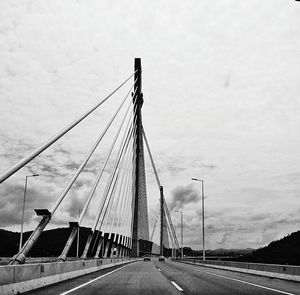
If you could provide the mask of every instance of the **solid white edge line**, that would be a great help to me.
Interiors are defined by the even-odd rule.
[[[175,287],[176,289],[182,292],[184,290],[179,286],[173,281],[170,281]]]
[[[98,280],[106,276],[115,272],[124,268],[128,266],[129,265],[125,265],[125,266],[118,268],[112,271],[98,277],[92,280],[85,283],[74,288],[59,294],[60,295],[65,295],[77,290]]]
[[[271,288],[256,284],[241,280],[232,278],[226,276],[220,275],[214,273],[201,270],[198,270],[194,268],[184,266],[180,264],[172,263],[178,265],[179,265],[184,268],[191,269],[195,270],[199,272],[203,272],[209,274],[219,277],[225,278],[231,280],[246,284],[250,285],[264,289],[272,291],[283,294],[290,295],[297,295],[293,293],[290,293],[283,291]]]

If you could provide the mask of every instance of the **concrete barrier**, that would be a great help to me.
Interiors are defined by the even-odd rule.
[[[6,295],[17,294],[28,291],[76,277],[103,269],[136,261],[138,259],[118,258],[113,259],[99,259],[63,262],[42,263],[18,265],[12,265],[0,266],[0,295]]]
[[[176,259],[176,261],[180,261],[186,263],[208,267],[219,269],[222,269],[239,272],[275,278],[300,282],[300,266],[299,266],[268,264],[252,263],[242,262],[220,261],[211,261],[207,260],[205,261],[201,261],[194,259]]]

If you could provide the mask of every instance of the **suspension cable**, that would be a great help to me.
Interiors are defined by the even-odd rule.
[[[116,201],[116,206],[110,230],[112,231],[113,230],[113,226],[117,215],[119,214],[119,210],[122,208],[124,196],[123,198],[120,197],[121,193],[121,190],[123,187],[125,179],[127,180],[127,175],[126,171],[127,166],[128,158],[129,153],[127,152],[125,156],[124,154],[124,159],[120,170],[121,178],[120,184],[118,188],[118,197]],[[118,221],[116,224],[118,225]],[[124,190],[125,192],[127,191],[125,190]],[[121,198],[121,203],[120,201]],[[117,230],[117,225],[116,228]]]
[[[115,167],[113,174],[113,187],[109,196],[109,197],[104,214],[103,216],[107,215],[105,214],[110,214],[110,210],[109,213],[107,213],[109,206],[110,203],[113,198],[114,194],[114,191],[119,178],[120,170],[119,171],[118,166],[120,163],[121,157],[122,159],[121,165],[123,164],[124,156],[123,158],[124,152],[125,154],[128,148],[128,145],[129,141],[127,141],[126,144],[122,150],[121,154],[117,162],[115,163],[117,164]],[[99,228],[102,226],[103,218],[102,219],[101,223],[99,227]],[[118,172],[116,174],[116,172],[118,168]]]
[[[106,101],[124,85],[127,83],[134,74],[134,73],[131,75],[122,83],[114,90],[101,101],[94,106],[86,112],[80,116],[80,118],[74,121],[68,126],[66,127],[54,136],[48,140],[30,154],[22,159],[18,162],[3,172],[0,176],[0,184],[12,175],[41,153],[55,142],[64,135],[72,129],[83,120],[93,112],[101,105]]]
[[[72,178],[67,185],[54,205],[51,211],[51,215],[53,215],[56,210],[61,203],[73,184],[76,180],[88,161],[94,152],[106,133],[109,128],[119,112],[127,99],[129,95],[132,88],[131,88],[124,99],[112,118],[105,128],[104,130],[95,143],[89,152],[79,168],[77,170],[75,174]]]
[[[124,117],[122,121],[118,131],[115,137],[108,153],[106,157],[106,159],[102,168],[98,175],[94,184],[91,190],[87,201],[82,211],[78,222],[79,224],[80,225],[84,217],[88,207],[93,197],[97,187],[105,169],[111,154],[116,142],[122,128],[126,119],[129,110],[131,105],[132,105],[130,101],[130,105],[128,107]],[[132,116],[130,116],[129,121],[131,117]]]
[[[94,224],[93,229],[95,229],[99,221],[100,217],[102,213],[103,207],[106,201],[107,196],[112,180],[112,176],[114,171],[114,167],[106,186],[105,191],[102,197],[100,204],[99,204],[97,213]],[[130,124],[130,118],[125,129],[125,132],[121,141],[120,147],[117,153],[117,155],[116,162],[121,152],[123,146],[129,133],[130,133],[131,128],[129,122]],[[131,119],[131,116],[130,117]]]
[[[152,167],[153,168],[157,183],[158,187],[159,185],[159,190],[161,186],[158,175],[155,165],[150,149],[145,133],[143,126],[142,129],[143,136],[145,140],[146,145],[149,156],[151,161]],[[163,195],[163,200],[165,212],[169,222],[171,228],[175,237],[176,242],[178,243],[178,242],[172,221],[170,215],[164,196]]]
[[[121,228],[119,230],[120,234],[122,231],[121,231],[123,220],[124,219],[123,216],[127,216],[127,210],[128,204],[127,206],[128,200],[129,199],[130,199],[129,195],[130,177],[130,173],[128,173],[128,169],[130,172],[130,153],[128,153],[127,160],[128,163],[127,163],[125,172],[123,173],[126,173],[125,186],[124,192],[124,197],[122,198],[121,209],[124,209],[118,214],[117,221],[117,228]]]
[[[146,145],[147,149],[150,159],[155,176],[159,190],[160,190],[161,185],[160,182],[157,171],[155,165],[150,149],[146,136],[144,130],[143,125],[142,128],[142,133],[145,140]]]
[[[131,127],[128,131],[127,136],[125,132],[122,142],[122,143],[119,150],[118,155],[115,162],[114,167],[111,173],[110,178],[108,182],[104,193],[102,198],[102,202],[100,204],[98,208],[98,211],[93,228],[93,232],[95,230],[98,223],[101,215],[103,211],[103,208],[107,198],[109,191],[111,187],[116,170],[117,167],[119,163],[121,155],[122,155],[124,148],[124,146],[127,140],[130,133]]]

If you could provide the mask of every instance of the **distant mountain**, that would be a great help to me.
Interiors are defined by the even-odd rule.
[[[220,249],[211,250],[207,249],[205,252],[207,258],[212,257],[218,257],[223,258],[227,257],[229,260],[229,256],[231,258],[236,258],[242,255],[248,254],[253,252],[255,250],[250,248],[242,249],[228,249],[218,248]],[[189,247],[184,247],[183,249],[184,255],[191,257],[197,257],[202,256],[202,250],[194,250]]]
[[[210,250],[206,250],[206,254],[212,256],[230,256],[234,257],[238,256],[252,253],[255,250],[251,248],[241,249],[228,249],[218,248],[220,249]]]
[[[260,263],[281,264],[300,265],[300,231],[297,231],[279,240],[273,241],[267,246],[254,251],[252,253],[241,256],[238,260],[240,261],[255,262]]]
[[[65,245],[70,233],[71,229],[69,228],[59,228],[57,229],[49,230],[43,232],[37,242],[31,250],[28,256],[33,257],[58,257],[61,253]],[[11,257],[17,253],[19,248],[20,233],[0,229],[0,257]],[[88,228],[81,227],[80,230],[79,255],[82,254],[87,238],[91,230]],[[68,256],[72,257],[76,256],[76,242],[74,242],[71,248]],[[23,243],[26,241],[32,232],[25,232],[23,236]]]

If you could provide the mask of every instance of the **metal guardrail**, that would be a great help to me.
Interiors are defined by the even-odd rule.
[[[7,295],[16,294],[29,291],[38,288],[72,278],[74,278],[86,274],[117,265],[124,264],[136,261],[138,259],[130,258],[114,258],[110,259],[103,259],[83,260],[60,262],[39,263],[16,265],[10,265],[0,266],[0,295]]]

